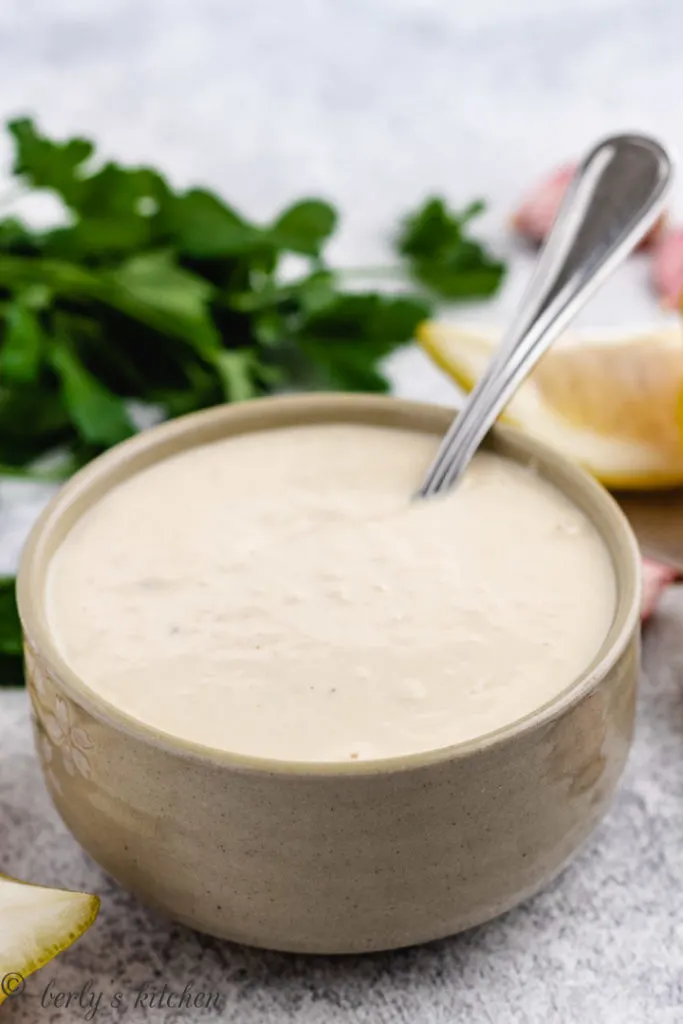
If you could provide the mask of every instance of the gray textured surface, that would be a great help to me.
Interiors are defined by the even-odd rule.
[[[483,0],[469,4],[435,0],[265,0],[251,4],[227,0],[110,1],[97,5],[80,0],[6,0],[0,7],[1,76],[0,116],[31,110],[51,132],[79,131],[96,135],[108,155],[162,164],[177,182],[206,181],[259,217],[302,192],[319,191],[340,201],[346,217],[335,255],[349,264],[385,258],[385,233],[398,213],[433,189],[445,190],[457,202],[481,193],[493,200],[486,230],[505,247],[500,225],[514,200],[535,175],[610,129],[645,127],[682,149],[683,7],[678,0]],[[683,1017],[683,896],[680,879],[683,844],[683,593],[673,591],[649,631],[637,739],[624,785],[609,817],[587,848],[550,890],[503,918],[464,936],[416,950],[352,960],[311,960],[253,952],[210,941],[149,914],[102,875],[65,832],[49,803],[32,753],[23,693],[0,692],[0,870],[45,883],[91,888],[103,895],[102,917],[82,941],[30,982],[24,995],[3,1007],[4,1019],[24,1023],[82,1021],[88,1007],[41,1008],[41,994],[53,976],[56,990],[103,993],[96,1021],[234,1020],[246,1024],[410,1024],[596,1022],[627,1024],[678,1021]],[[649,320],[654,314],[641,289],[646,269],[637,260],[606,288],[582,320],[606,323]],[[0,570],[12,568],[23,535],[45,496],[40,489],[4,485],[0,491]],[[221,993],[223,1010],[189,1014],[134,1007],[136,988],[145,983]],[[453,392],[417,353],[407,352],[395,364],[397,388],[406,394],[449,401]],[[519,256],[502,300],[485,318],[504,316],[522,284],[529,265]],[[108,1008],[117,991],[126,1009]]]

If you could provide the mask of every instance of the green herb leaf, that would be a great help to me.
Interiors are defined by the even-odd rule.
[[[0,352],[0,380],[6,383],[31,383],[36,381],[40,368],[44,344],[43,333],[38,317],[28,303],[17,298],[10,306],[5,317],[5,323]]]
[[[256,397],[262,390],[259,384],[259,363],[254,353],[248,350],[223,350],[215,356],[215,364],[219,373],[226,401],[240,401]]]
[[[483,212],[486,206],[480,201],[472,204],[460,213],[449,210],[444,200],[438,196],[429,199],[415,212],[405,219],[397,244],[399,251],[404,255],[411,257],[433,259],[439,258],[443,253],[459,246],[463,239],[464,228],[473,218]]]
[[[418,280],[441,297],[453,301],[468,301],[490,297],[495,294],[500,286],[504,271],[504,265],[496,261],[485,260],[477,253],[471,254],[463,247],[458,254],[454,254],[450,261],[416,261],[413,267],[413,273]]]
[[[152,252],[133,257],[103,276],[103,287],[100,292],[102,299],[141,319],[157,329],[186,339],[206,354],[220,345],[219,336],[212,322],[208,306],[214,290],[207,281],[175,264],[171,252]]]
[[[90,272],[74,264],[64,261],[39,259],[31,256],[10,255],[0,254],[0,289],[11,291],[20,291],[30,286],[42,286],[51,292],[67,295],[81,292],[88,296],[92,290],[93,277]]]
[[[82,166],[94,151],[92,143],[82,138],[74,138],[62,143],[52,141],[40,135],[30,119],[25,118],[9,122],[8,129],[15,139],[16,153],[13,168],[14,172],[35,188],[47,188],[59,194],[68,206],[77,202],[82,189]]]
[[[0,252],[12,252],[25,255],[36,252],[37,247],[35,237],[24,223],[13,217],[9,217],[0,222]]]
[[[15,580],[11,577],[0,577],[0,652],[4,655],[14,655],[22,653],[22,631],[16,603]]]
[[[412,339],[417,325],[429,315],[430,306],[427,302],[413,297],[399,296],[386,296],[375,293],[357,294],[339,294],[335,300],[309,316],[302,328],[302,336],[313,336],[342,342],[366,339],[375,345],[374,353],[386,354],[396,346]]]
[[[397,241],[397,249],[409,260],[409,267],[414,277],[437,294],[451,300],[464,300],[491,296],[500,285],[505,268],[501,262],[493,258],[481,244],[468,237],[465,230],[473,218],[479,215],[485,208],[481,200],[473,203],[460,213],[449,210],[443,198],[430,198],[413,214],[405,220]]]
[[[0,651],[0,686],[15,687],[19,687],[23,686],[25,682],[24,671],[24,663],[22,654],[2,654]]]
[[[16,603],[15,582],[12,577],[1,577],[0,582],[0,686],[21,686],[24,682],[22,632]]]
[[[25,466],[58,446],[71,443],[75,436],[73,428],[57,387],[16,386],[8,387],[0,386],[0,462],[15,467]]]
[[[324,243],[333,232],[337,223],[337,213],[331,205],[318,199],[306,199],[293,204],[281,214],[272,226],[270,237],[278,247],[292,252],[315,257],[319,256]]]
[[[303,312],[310,315],[318,313],[334,304],[339,294],[337,282],[334,274],[326,270],[318,270],[292,285],[292,297],[296,298]]]
[[[385,355],[385,346],[370,342],[366,340],[355,344],[335,344],[327,340],[312,338],[304,338],[299,341],[299,348],[308,361],[299,384],[303,386],[338,390],[368,392],[388,392],[389,383],[375,364]]]
[[[209,191],[194,189],[169,201],[166,209],[160,216],[161,227],[178,250],[190,256],[201,258],[210,258],[232,256],[251,251],[266,243],[263,232],[246,222],[232,209]]]
[[[85,442],[97,446],[109,447],[132,435],[135,429],[122,399],[115,395],[87,371],[73,351],[68,333],[68,324],[63,318],[59,323],[57,337],[54,341],[50,354],[51,362],[60,378],[64,405],[80,436]]]
[[[413,338],[416,328],[429,314],[429,304],[415,298],[403,296],[384,296],[373,293],[339,295],[333,302],[306,319],[297,336],[297,344],[311,365],[299,367],[299,373],[315,385],[357,391],[386,391],[388,384],[376,364],[399,345],[404,344]]]

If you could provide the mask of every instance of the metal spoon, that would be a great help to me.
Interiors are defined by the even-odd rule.
[[[661,144],[652,138],[635,134],[621,134],[603,140],[584,158],[567,192],[516,317],[484,373],[447,432],[417,496],[433,496],[452,486],[459,479],[503,408],[543,354],[602,283],[650,229],[661,212],[672,176],[672,160]]]

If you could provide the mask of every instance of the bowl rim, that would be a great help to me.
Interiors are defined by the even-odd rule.
[[[515,741],[533,731],[552,725],[598,687],[623,655],[639,628],[641,587],[640,554],[634,534],[619,506],[607,491],[585,471],[543,443],[508,426],[493,429],[489,442],[494,450],[531,465],[560,487],[558,480],[580,495],[583,511],[592,520],[610,551],[616,582],[616,605],[613,620],[603,643],[585,670],[564,689],[523,717],[483,735],[436,749],[364,761],[296,761],[241,754],[178,737],[135,718],[92,690],[63,659],[52,638],[44,602],[44,577],[56,543],[54,537],[70,510],[75,521],[102,493],[148,466],[174,454],[233,434],[315,423],[363,423],[433,433],[437,439],[444,432],[455,412],[445,406],[391,397],[330,392],[319,394],[272,396],[200,411],[154,426],[115,446],[78,471],[51,499],[32,528],[22,554],[17,579],[17,602],[26,645],[34,649],[67,696],[96,720],[173,755],[242,771],[281,776],[363,776],[384,774],[425,767],[462,758]]]

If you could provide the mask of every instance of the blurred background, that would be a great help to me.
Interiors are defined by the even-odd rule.
[[[481,195],[490,207],[481,229],[505,253],[510,245],[506,221],[523,193],[554,166],[580,153],[603,133],[637,128],[658,134],[674,148],[683,149],[683,59],[683,5],[677,0],[455,0],[274,0],[240,3],[235,0],[144,0],[110,0],[96,5],[83,0],[4,0],[0,10],[3,65],[0,115],[32,114],[46,134],[57,137],[78,133],[95,139],[104,156],[161,167],[176,185],[207,184],[254,218],[267,218],[288,201],[310,193],[328,197],[340,206],[344,218],[329,255],[336,261],[353,264],[382,258],[388,232],[400,214],[433,192],[442,193],[456,206]],[[649,315],[650,307],[635,290],[619,284],[594,305],[590,320]],[[517,273],[501,301],[513,301]],[[675,204],[683,213],[683,182]]]

